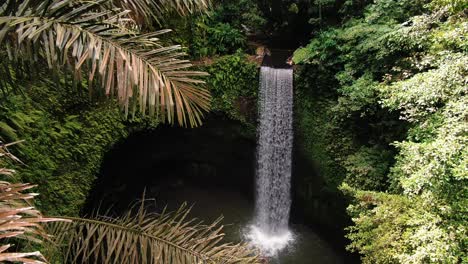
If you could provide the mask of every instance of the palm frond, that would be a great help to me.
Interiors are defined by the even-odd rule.
[[[203,12],[208,10],[211,6],[211,0],[153,0],[154,4],[157,6],[160,11],[159,15],[163,15],[163,12],[168,12],[175,11],[181,15],[185,15],[190,14],[197,12]]]
[[[64,248],[67,263],[159,263],[183,264],[188,263],[261,263],[258,254],[243,244],[227,244],[221,243],[223,236],[220,219],[209,225],[204,225],[194,219],[190,220],[186,219],[191,209],[184,204],[176,212],[156,214],[146,212],[143,203],[136,212],[129,212],[118,218],[100,217],[88,218],[66,218],[74,222],[51,223],[50,228],[50,233],[55,235],[56,243]]]
[[[116,97],[127,115],[131,105],[133,113],[138,107],[141,112],[161,116],[171,124],[177,122],[181,125],[198,126],[204,113],[209,110],[210,96],[208,90],[194,87],[204,82],[193,77],[208,75],[203,72],[187,70],[193,65],[188,61],[183,59],[180,45],[164,46],[160,43],[159,36],[170,31],[166,30],[142,34],[128,26],[135,22],[128,16],[129,10],[103,10],[101,6],[109,0],[88,1],[66,0],[57,0],[43,1],[38,4],[34,1],[27,1],[14,5],[11,0],[0,6],[0,45],[11,51],[8,58],[13,61],[36,61],[44,60],[51,70],[72,68],[76,79],[82,79],[81,73],[86,72],[89,83],[96,79],[101,83],[102,90],[108,95]]]
[[[13,245],[4,243],[7,239],[16,238],[24,239],[31,242],[39,243],[44,239],[48,239],[48,236],[41,224],[42,223],[56,221],[63,221],[62,219],[52,218],[44,218],[39,211],[32,206],[31,201],[37,194],[24,192],[34,187],[34,185],[21,183],[12,183],[1,180],[0,185],[0,262],[3,263],[6,261],[13,262],[45,264],[46,261],[43,255],[38,251],[32,252],[9,252]],[[19,160],[8,151],[7,146],[11,145],[16,143],[4,144],[0,142],[0,157],[7,157],[15,160]],[[0,175],[5,175],[9,177],[15,172],[4,168],[0,168]]]
[[[164,17],[171,13],[176,12],[178,15],[183,16],[196,13],[200,13],[208,11],[211,6],[211,0],[112,0],[113,4],[124,9],[133,11],[132,12],[131,16],[135,18],[142,18],[149,22],[153,20],[161,24]]]

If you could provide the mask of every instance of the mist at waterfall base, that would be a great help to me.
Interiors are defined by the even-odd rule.
[[[293,136],[293,69],[288,69],[262,67],[260,75],[259,120],[257,150],[256,193],[255,218],[253,223],[245,235],[250,244],[260,249],[265,256],[276,256],[280,251],[293,242],[294,237],[288,227],[291,202],[291,163]]]

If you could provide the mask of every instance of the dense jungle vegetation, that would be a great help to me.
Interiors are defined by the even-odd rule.
[[[53,263],[95,261],[107,263],[114,258],[130,263],[140,258],[133,248],[122,254],[116,248],[134,241],[149,246],[145,254],[165,255],[165,263],[197,263],[202,260],[215,262],[234,255],[233,263],[262,263],[260,257],[241,244],[234,247],[224,244],[212,251],[220,236],[219,223],[201,225],[186,219],[187,207],[168,215],[147,213],[142,206],[114,219],[100,215],[84,219],[84,205],[97,178],[104,156],[118,142],[138,131],[153,130],[161,126],[199,127],[207,117],[236,121],[246,137],[255,140],[258,68],[267,47],[294,50],[295,76],[295,141],[299,151],[316,170],[296,178],[293,193],[300,204],[304,223],[318,223],[345,232],[348,250],[358,254],[363,263],[468,263],[468,170],[467,166],[468,0],[225,0],[152,0],[102,0],[93,2],[77,0],[23,1],[0,1],[0,141],[1,170],[0,223],[0,261],[27,262],[29,258]],[[313,213],[313,197],[341,204],[330,208],[325,218],[318,219]],[[61,248],[28,243],[44,240],[46,231],[56,236]],[[44,229],[35,223],[55,221]],[[20,183],[36,184],[32,195],[25,192],[33,186]],[[121,238],[120,244],[111,244],[117,237]],[[162,89],[152,90],[151,82]],[[33,209],[30,202],[37,192]],[[11,146],[7,143],[26,140]],[[42,218],[42,215],[64,219]],[[26,242],[11,237],[26,238]]]
[[[466,263],[468,194],[467,177],[467,69],[467,1],[399,1],[381,0],[367,5],[358,15],[346,16],[340,26],[331,26],[316,32],[309,45],[294,52],[294,61],[306,65],[298,74],[301,98],[309,98],[298,102],[299,125],[303,134],[306,150],[317,163],[328,187],[337,187],[352,199],[347,211],[354,224],[346,229],[351,242],[347,249],[361,253],[363,263]],[[356,8],[355,1],[346,1],[341,12]]]

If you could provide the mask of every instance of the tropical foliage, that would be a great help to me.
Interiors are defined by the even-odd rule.
[[[151,25],[153,22],[157,22],[159,25],[164,24],[167,20],[168,16],[174,12],[181,16],[185,16],[196,13],[205,13],[211,6],[211,0],[153,0],[149,1],[141,0],[133,0],[129,1],[113,0],[110,5],[114,5],[126,10],[131,10],[130,16],[135,20],[145,19],[145,26]]]
[[[38,195],[35,193],[27,193],[26,191],[35,187],[35,185],[19,183],[12,183],[5,178],[12,180],[14,170],[3,168],[5,162],[4,157],[15,162],[21,162],[14,155],[10,153],[7,147],[19,143],[17,142],[6,144],[0,142],[0,174],[2,178],[0,182],[0,238],[1,242],[0,249],[0,260],[3,264],[6,261],[11,262],[34,263],[42,264],[47,262],[43,255],[39,251],[29,252],[15,252],[14,249],[20,248],[12,244],[16,239],[22,239],[30,242],[39,243],[49,238],[41,223],[57,221],[66,221],[62,219],[52,218],[45,218],[39,211],[35,209],[32,203],[33,198]]]
[[[13,163],[11,167],[19,171],[17,177],[23,182],[29,182],[39,185],[35,188],[41,195],[36,201],[36,206],[43,212],[54,215],[77,215],[81,209],[96,177],[105,152],[110,149],[113,144],[126,137],[130,131],[144,127],[150,128],[155,126],[159,123],[138,115],[130,122],[123,119],[116,102],[106,100],[99,102],[90,99],[69,87],[57,87],[50,83],[35,82],[26,89],[22,95],[9,95],[7,100],[0,105],[0,139],[6,142],[22,139],[26,140],[27,144],[21,144],[12,150],[26,165]]]
[[[196,58],[202,58],[207,56],[211,56],[232,54],[240,50],[247,50],[247,35],[262,32],[265,28],[266,21],[256,2],[251,0],[222,0],[215,2],[212,11],[205,15],[193,18],[190,22],[190,54]]]
[[[222,57],[218,59],[212,64],[205,68],[210,75],[206,80],[208,88],[213,96],[212,111],[225,114],[232,119],[241,121],[245,123],[249,122],[254,123],[255,121],[251,114],[256,112],[255,108],[257,99],[258,73],[257,65],[255,63],[248,61],[247,56],[239,52],[235,54]]]
[[[18,144],[10,153],[4,144],[0,144],[0,160],[0,261],[43,263],[50,254],[41,245],[25,243],[52,239],[59,248],[48,261],[62,263],[257,263],[264,261],[244,245],[224,244],[220,220],[208,225],[188,218],[189,210],[185,205],[175,212],[152,213],[143,204],[120,216],[98,214],[88,218],[79,216],[99,171],[105,153],[117,142],[136,130],[156,128],[162,123],[196,127],[201,124],[204,113],[211,109],[214,117],[236,119],[250,139],[254,138],[258,80],[258,67],[247,54],[266,37],[268,43],[278,34],[290,45],[312,38],[309,43],[295,52],[295,93],[296,146],[301,148],[295,155],[305,154],[316,171],[295,177],[293,189],[306,223],[317,222],[333,228],[347,224],[348,249],[361,255],[362,263],[467,263],[468,230],[467,143],[468,29],[466,0],[316,0],[312,1],[208,0],[35,0],[21,1],[7,0],[0,3],[0,136],[0,141],[13,142],[24,138],[28,144]],[[47,224],[47,230],[56,236],[50,237],[39,223],[56,219],[44,218],[39,211],[47,215],[65,215],[66,221]],[[35,193],[27,193],[33,186],[42,195],[32,204]],[[198,61],[194,70],[184,51]],[[317,200],[329,208],[316,207]]]
[[[466,244],[468,235],[466,231],[468,194],[466,159],[467,155],[466,95],[468,87],[466,45],[466,1],[402,1],[382,0],[368,6],[361,17],[350,19],[340,28],[330,28],[314,38],[308,46],[295,52],[295,61],[309,64],[301,75],[301,93],[317,98],[300,101],[303,132],[312,131],[320,141],[309,144],[323,151],[311,151],[312,158],[317,159],[331,187],[341,185],[341,189],[353,199],[348,211],[354,223],[348,230],[349,249],[360,253],[364,263],[462,263],[467,261]],[[323,120],[308,117],[316,106],[309,102],[319,101],[326,108],[320,111],[332,118],[332,122],[324,126],[325,131],[311,130]],[[313,139],[306,135],[306,142]]]
[[[232,53],[239,49],[244,49],[247,42],[246,37],[241,30],[234,28],[229,23],[212,22],[209,17],[202,17],[193,22],[194,35],[193,33],[192,39],[191,52],[194,57],[199,58],[221,54],[223,55]]]
[[[164,46],[158,37],[169,30],[160,30],[153,32],[143,32],[140,25],[129,14],[129,10],[108,7],[114,3],[110,1],[91,2],[87,1],[56,1],[8,1],[0,6],[0,43],[6,50],[6,67],[2,74],[13,83],[17,81],[15,72],[29,72],[35,68],[40,69],[43,62],[57,75],[59,70],[69,70],[75,82],[81,80],[83,74],[87,77],[90,93],[94,93],[92,82],[95,81],[100,84],[100,93],[115,96],[127,115],[129,111],[134,112],[138,109],[143,113],[161,116],[170,123],[195,126],[200,125],[203,112],[209,109],[210,96],[206,90],[194,86],[204,82],[193,78],[206,75],[206,73],[186,70],[191,66],[189,61],[181,59],[180,45]],[[147,1],[125,2],[138,9],[138,3]],[[146,9],[139,9],[142,13]],[[189,2],[184,1],[187,7]],[[5,91],[5,85],[1,85]]]

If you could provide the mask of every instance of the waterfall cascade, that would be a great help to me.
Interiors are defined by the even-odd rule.
[[[260,105],[259,112],[260,122],[258,130],[257,161],[257,177],[256,218],[247,237],[253,245],[258,247],[267,255],[274,255],[292,240],[292,235],[288,228],[289,215],[291,202],[290,192],[292,147],[293,135],[292,127],[293,111],[293,69],[279,69],[262,66],[260,80]]]

